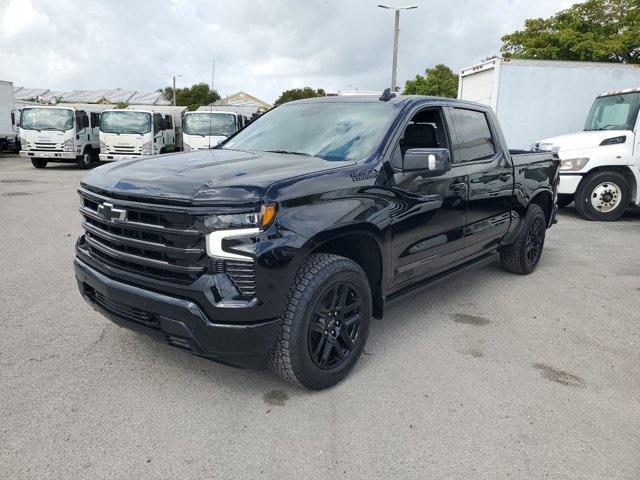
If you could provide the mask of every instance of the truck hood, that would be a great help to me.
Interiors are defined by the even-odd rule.
[[[258,203],[267,187],[276,182],[347,166],[354,163],[349,161],[330,161],[315,157],[276,153],[215,149],[148,157],[108,164],[92,170],[83,180],[82,185],[91,190],[122,196],[142,197],[167,203],[186,203],[196,205],[215,205],[238,206]]]
[[[560,153],[575,150],[581,150],[599,147],[601,142],[606,139],[626,135],[628,141],[632,140],[634,132],[622,130],[602,130],[600,131],[583,131],[545,139],[536,143],[540,149],[556,151]]]

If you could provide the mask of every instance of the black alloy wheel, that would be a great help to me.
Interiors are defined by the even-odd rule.
[[[308,343],[309,353],[314,364],[321,369],[326,370],[338,368],[349,361],[357,341],[362,317],[362,304],[355,286],[346,282],[338,282],[329,287],[317,303],[312,313],[310,325],[308,332]]]

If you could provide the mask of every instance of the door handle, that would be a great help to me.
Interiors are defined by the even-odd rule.
[[[504,172],[498,176],[499,180],[506,182],[507,181],[512,177],[511,173]]]
[[[466,183],[462,182],[458,183],[455,183],[451,184],[449,188],[453,191],[456,192],[463,190],[465,190],[467,187]]]

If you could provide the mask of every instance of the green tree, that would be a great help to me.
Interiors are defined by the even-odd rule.
[[[427,95],[454,98],[457,96],[458,86],[458,76],[447,66],[443,64],[438,64],[432,68],[426,69],[425,76],[417,75],[414,80],[408,80],[405,84],[403,94],[408,95]]]
[[[306,98],[321,97],[326,96],[325,90],[321,89],[314,90],[313,88],[309,87],[305,87],[303,88],[299,88],[283,91],[279,98],[274,102],[274,107],[290,101],[302,99]]]
[[[525,29],[504,36],[501,51],[504,56],[513,58],[635,63],[640,62],[640,0],[588,0],[583,3],[579,3],[546,19],[539,18],[525,20]]]
[[[125,109],[129,106],[128,103],[120,101],[119,103],[118,101],[115,107],[117,109]]]
[[[191,111],[196,110],[199,106],[207,105],[216,101],[221,98],[217,91],[210,88],[208,84],[204,83],[200,83],[184,88],[176,88],[176,105],[181,106],[187,106],[188,110]],[[171,102],[173,99],[173,87],[167,87],[162,90],[164,97]]]

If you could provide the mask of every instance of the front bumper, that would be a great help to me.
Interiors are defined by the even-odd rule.
[[[78,156],[76,152],[54,151],[23,150],[20,151],[20,156],[30,158],[45,158],[55,160],[76,160]]]
[[[564,174],[560,173],[560,182],[558,188],[558,194],[573,195],[576,191],[579,184],[582,179],[582,174]]]
[[[261,369],[266,367],[269,355],[274,345],[282,323],[279,318],[249,323],[222,323],[208,317],[203,309],[191,300],[171,296],[127,284],[110,278],[91,267],[77,257],[74,262],[75,273],[80,292],[86,301],[96,310],[118,325],[150,336],[169,345],[187,350],[191,353],[222,363],[244,368]]]
[[[100,153],[98,158],[102,161],[117,161],[134,159],[143,157],[141,156],[143,155],[130,155],[122,154],[104,153]]]

